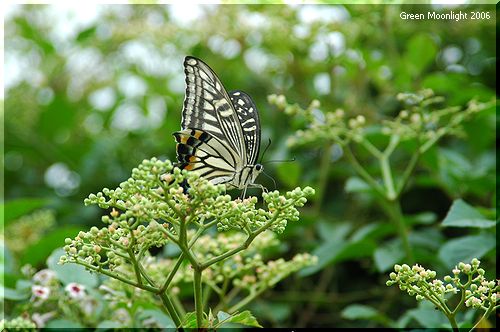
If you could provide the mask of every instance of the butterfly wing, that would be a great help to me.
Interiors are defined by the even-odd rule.
[[[190,129],[197,129],[205,132],[218,139],[222,145],[228,145],[238,156],[237,164],[233,165],[235,169],[240,169],[247,164],[247,154],[244,135],[237,113],[233,106],[231,100],[221,82],[215,73],[209,66],[199,59],[188,56],[184,62],[184,69],[186,77],[186,93],[182,115],[182,122],[181,126],[183,130]]]
[[[238,157],[234,150],[229,146],[214,136],[205,131],[193,129],[187,129],[173,133],[177,144],[177,157],[180,164],[179,168],[197,172],[208,180],[215,184],[229,182],[233,179],[236,170],[234,165],[239,162]]]
[[[247,160],[248,164],[253,165],[256,163],[259,153],[260,147],[261,129],[258,111],[255,104],[249,95],[242,91],[236,90],[229,93],[233,107],[236,111],[243,133],[243,136],[246,149]]]

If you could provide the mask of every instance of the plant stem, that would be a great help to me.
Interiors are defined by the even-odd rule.
[[[392,176],[391,168],[389,163],[388,156],[384,156],[379,160],[385,187],[386,189],[386,196],[389,201],[392,201],[396,199],[396,193]]]
[[[400,202],[397,200],[390,200],[384,199],[380,201],[386,212],[391,220],[395,225],[397,229],[405,251],[406,257],[408,264],[414,264],[413,252],[411,246],[409,242],[408,231],[405,224],[403,215],[401,211]]]
[[[328,180],[328,176],[330,165],[330,155],[333,144],[329,142],[322,150],[322,154],[320,164],[319,174],[316,193],[316,198],[314,208],[316,215],[318,215],[320,211],[322,203],[326,189]]]
[[[418,160],[420,156],[420,152],[418,148],[413,154],[399,182],[396,191],[396,197],[399,197],[402,193],[404,189],[408,182],[408,180],[410,176],[415,168]]]
[[[203,323],[203,308],[202,291],[201,278],[202,270],[198,268],[194,268],[194,278],[193,282],[194,286],[194,292],[195,306],[196,316],[197,326],[198,328],[202,328],[204,324]]]
[[[356,172],[366,181],[371,188],[383,198],[385,198],[386,194],[382,186],[374,180],[372,176],[364,169],[355,157],[352,152],[350,148],[346,144],[344,151],[346,156]]]
[[[170,315],[176,326],[177,327],[181,327],[182,322],[181,321],[175,308],[170,299],[166,293],[160,293],[158,295]]]

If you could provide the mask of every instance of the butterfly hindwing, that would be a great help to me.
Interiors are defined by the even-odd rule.
[[[261,130],[259,116],[257,108],[255,104],[249,95],[242,91],[236,90],[229,93],[233,106],[238,116],[243,133],[247,156],[247,162],[250,164],[255,164],[259,155]]]
[[[204,131],[191,129],[174,132],[174,136],[177,142],[177,157],[181,168],[192,171],[196,171],[202,176],[216,184],[229,181],[233,178],[235,171],[234,165],[238,163],[238,157],[234,151],[217,138]],[[214,181],[217,177],[218,180]]]

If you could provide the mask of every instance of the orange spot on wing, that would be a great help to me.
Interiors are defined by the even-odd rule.
[[[196,139],[200,139],[198,138],[202,135],[202,131],[195,131],[194,136]]]
[[[194,164],[189,164],[183,168],[186,170],[192,170],[194,168]]]
[[[186,144],[186,143],[188,139],[188,137],[183,135],[182,137],[181,135],[180,141],[182,144]]]
[[[190,156],[189,158],[189,162],[192,163],[196,162],[196,159],[198,159],[194,156]]]

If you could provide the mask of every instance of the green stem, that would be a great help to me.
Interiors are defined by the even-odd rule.
[[[371,188],[383,198],[385,198],[386,194],[382,186],[374,180],[372,176],[364,169],[355,157],[352,152],[349,146],[346,145],[344,148],[345,155],[353,167],[356,172],[369,184]]]
[[[176,294],[172,294],[171,296],[171,300],[175,308],[177,313],[182,317],[184,317],[186,314],[186,310],[185,310],[183,305]]]
[[[388,200],[395,200],[397,196],[393,180],[391,167],[389,161],[390,156],[394,151],[400,141],[399,135],[394,135],[390,137],[390,141],[379,160],[387,196]]]
[[[323,148],[322,153],[320,164],[319,174],[315,201],[314,210],[316,214],[319,214],[324,196],[327,186],[328,177],[330,165],[330,155],[333,144],[329,143]]]
[[[182,323],[180,317],[179,317],[176,309],[172,303],[170,299],[166,293],[160,293],[158,295],[170,315],[176,326],[177,327],[181,327]]]
[[[388,156],[384,156],[379,160],[382,171],[382,173],[383,179],[386,190],[386,196],[389,201],[394,201],[397,197],[394,185],[391,168],[389,162]]]
[[[384,199],[380,201],[382,205],[389,217],[391,221],[395,224],[404,248],[408,264],[414,264],[413,252],[409,240],[408,231],[405,224],[403,215],[401,211],[400,202],[396,200],[391,201]]]
[[[396,197],[399,197],[403,191],[407,184],[409,178],[416,166],[418,160],[420,156],[420,152],[418,148],[413,154],[398,184],[396,191]]]
[[[194,268],[194,278],[193,282],[194,286],[194,291],[195,307],[197,326],[198,328],[202,328],[204,324],[203,321],[203,311],[202,288],[201,278],[202,274],[202,270],[198,268]]]
[[[166,280],[162,286],[159,291],[159,293],[164,293],[170,284],[174,276],[182,263],[182,262],[184,258],[184,253],[181,253],[176,262],[176,263],[173,268],[170,272]]]
[[[74,263],[81,265],[91,270],[105,275],[118,280],[132,286],[148,291],[153,293],[157,293],[158,289],[147,285],[141,284],[136,283],[130,280],[130,278],[124,277],[105,269],[94,267],[96,266],[92,265],[80,260],[75,260]]]
[[[249,295],[248,295],[243,299],[228,309],[228,314],[232,314],[239,310],[239,309],[243,307],[254,299],[266,290],[268,288],[262,288],[259,290],[252,290]]]

